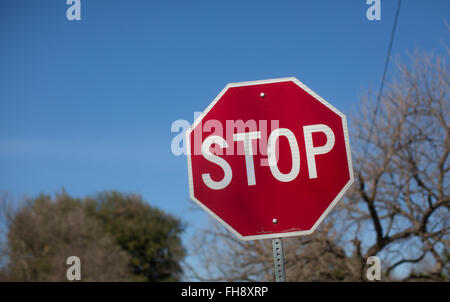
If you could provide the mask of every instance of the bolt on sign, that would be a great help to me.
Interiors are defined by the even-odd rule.
[[[186,132],[186,136],[190,197],[241,240],[266,239],[311,234],[348,189],[354,181],[346,118],[343,114],[297,79],[292,77],[286,78],[228,84]]]

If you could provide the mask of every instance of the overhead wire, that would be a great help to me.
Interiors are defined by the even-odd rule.
[[[374,113],[370,125],[368,137],[364,152],[363,158],[363,162],[362,162],[360,167],[360,171],[363,171],[372,137],[375,123],[376,119],[378,113],[383,92],[385,84],[387,72],[390,60],[392,48],[395,36],[401,5],[401,0],[398,0],[396,13],[395,14],[393,26],[391,33],[390,40],[386,57],[382,76],[381,83],[378,93]]]

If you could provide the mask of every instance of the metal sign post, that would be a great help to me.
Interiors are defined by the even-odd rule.
[[[274,269],[276,282],[286,282],[285,270],[284,263],[284,254],[283,250],[282,239],[280,238],[273,238],[272,241],[274,260]]]

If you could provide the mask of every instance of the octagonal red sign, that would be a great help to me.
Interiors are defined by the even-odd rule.
[[[262,239],[309,234],[313,232],[354,181],[346,119],[343,114],[295,78],[278,79],[228,84],[186,132],[186,141],[190,194],[191,198],[238,237],[244,240]]]

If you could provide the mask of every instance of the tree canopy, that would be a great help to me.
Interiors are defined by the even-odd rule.
[[[14,281],[66,281],[66,259],[70,256],[77,256],[81,259],[82,281],[178,281],[182,273],[180,262],[185,254],[180,237],[184,227],[180,220],[148,204],[138,195],[121,193],[114,191],[101,193],[94,196],[81,199],[71,197],[64,191],[53,198],[49,195],[42,194],[38,197],[25,200],[22,206],[15,210],[8,206],[5,197],[3,201],[3,217],[7,225],[6,243],[3,249],[5,258],[0,274],[0,279]]]

